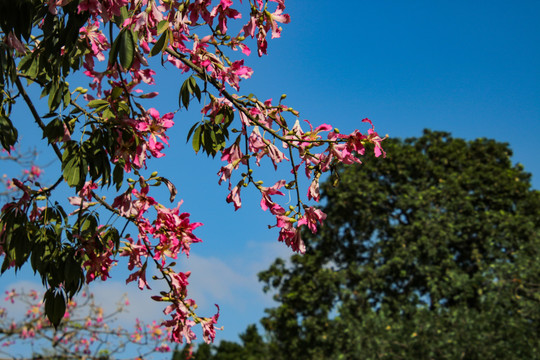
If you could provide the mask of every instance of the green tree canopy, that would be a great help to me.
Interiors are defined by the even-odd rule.
[[[305,256],[292,256],[290,263],[279,259],[259,277],[265,284],[265,291],[274,291],[279,306],[269,310],[262,322],[269,334],[274,358],[304,359],[449,359],[540,358],[540,253],[540,191],[531,189],[530,176],[521,165],[513,165],[508,144],[486,139],[470,141],[452,138],[449,133],[425,131],[424,136],[403,141],[390,139],[385,144],[389,160],[366,159],[362,167],[348,167],[340,172],[340,188],[336,190],[329,181],[322,187],[326,204],[323,210],[329,215],[318,235],[307,237]]]
[[[203,343],[198,345],[195,350],[191,349],[191,355],[190,352],[191,344],[186,344],[182,350],[175,350],[172,360],[185,360],[189,359],[196,360],[268,360],[272,359],[268,350],[268,345],[259,333],[256,326],[253,324],[248,326],[245,332],[239,335],[242,344],[223,340],[217,345]]]

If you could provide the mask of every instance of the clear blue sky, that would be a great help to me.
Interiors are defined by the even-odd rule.
[[[372,119],[379,133],[395,137],[420,136],[424,128],[449,131],[456,137],[470,139],[485,137],[509,143],[514,152],[513,160],[523,164],[533,175],[533,187],[540,189],[540,164],[538,154],[540,127],[540,1],[406,1],[289,1],[286,10],[291,16],[291,24],[285,25],[281,38],[269,42],[269,56],[260,59],[254,54],[245,61],[255,70],[253,78],[242,85],[241,93],[256,93],[260,99],[279,98],[282,93],[287,93],[287,104],[300,111],[300,117],[315,124],[328,123],[348,132],[356,128],[367,130],[360,120],[366,117]],[[162,175],[174,181],[184,202],[182,209],[192,214],[192,220],[206,224],[197,233],[205,242],[193,247],[191,258],[179,266],[193,271],[191,295],[201,303],[201,314],[212,314],[214,302],[221,306],[220,325],[224,326],[217,339],[235,340],[248,324],[258,322],[264,308],[273,304],[268,296],[264,296],[255,274],[268,266],[275,256],[286,256],[290,251],[282,244],[277,243],[277,233],[266,228],[274,220],[258,208],[260,198],[253,192],[243,192],[243,208],[236,212],[225,200],[227,189],[216,184],[220,162],[200,155],[195,157],[189,144],[185,145],[186,134],[194,120],[201,119],[195,111],[188,114],[178,113],[166,157],[153,162]],[[132,314],[150,321],[153,313],[159,315],[159,305],[152,314],[149,294],[140,294],[132,287],[123,287],[124,272],[115,272],[111,283],[94,287],[97,292],[111,294],[129,291],[133,303]],[[162,111],[175,110],[181,77],[170,68],[158,78],[158,89],[162,94],[152,106]],[[6,288],[30,277],[9,275],[2,278],[1,287]]]

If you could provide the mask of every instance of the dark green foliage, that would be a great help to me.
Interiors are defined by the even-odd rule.
[[[252,324],[248,326],[245,333],[240,334],[241,344],[228,341],[222,341],[217,345],[199,344],[193,352],[191,359],[194,360],[271,360],[267,345],[259,333],[256,326]],[[184,360],[189,358],[188,344],[180,351],[176,350],[173,355],[172,360]]]
[[[540,192],[530,189],[530,177],[520,165],[512,166],[511,151],[506,144],[484,139],[469,141],[453,138],[447,133],[426,131],[421,138],[385,141],[386,159],[368,158],[362,166],[345,168],[341,173],[340,185],[336,188],[327,182],[323,187],[328,218],[317,236],[305,236],[308,250],[305,256],[293,256],[289,265],[279,259],[259,277],[273,291],[281,306],[269,310],[262,322],[270,336],[273,359],[493,359],[498,358],[535,359],[540,355]]]
[[[77,191],[81,190],[86,181],[91,180],[103,186],[115,185],[118,190],[123,184],[123,160],[118,161],[111,170],[111,158],[121,146],[132,149],[138,145],[132,130],[123,128],[117,119],[129,116],[131,112],[125,99],[120,98],[124,89],[116,88],[110,93],[111,102],[101,99],[90,102],[90,108],[101,117],[89,116],[76,106],[66,110],[72,101],[71,94],[81,95],[82,87],[71,91],[65,78],[73,72],[80,69],[84,55],[89,51],[86,44],[79,39],[79,31],[91,14],[77,10],[80,1],[67,2],[56,14],[51,13],[46,2],[34,0],[0,0],[0,30],[5,35],[12,33],[32,50],[22,54],[8,47],[3,41],[0,45],[0,144],[7,150],[16,143],[18,135],[17,124],[11,117],[12,108],[18,97],[27,103],[34,119],[42,129],[44,138],[51,145],[63,142],[62,146],[55,149],[62,162],[62,179]],[[61,311],[60,302],[73,296],[80,290],[85,280],[83,264],[88,258],[80,252],[81,244],[95,241],[95,246],[100,250],[113,244],[113,252],[118,251],[120,235],[116,229],[110,226],[100,226],[98,215],[81,208],[75,221],[70,222],[62,207],[49,201],[50,192],[59,184],[60,179],[47,191],[38,192],[18,186],[26,193],[20,203],[10,203],[0,218],[0,242],[6,251],[0,272],[4,272],[13,264],[18,271],[25,262],[29,261],[35,273],[39,274],[43,283],[49,291],[45,297],[47,315],[54,324]],[[118,61],[125,69],[131,66],[135,52],[133,34],[126,30],[118,35],[118,51],[112,61]],[[37,84],[42,90],[41,95],[48,98],[48,113],[42,116],[27,96],[21,78],[29,84]],[[48,203],[47,208],[39,218],[32,214],[35,208],[42,206],[44,200]],[[74,132],[74,128],[85,129],[82,136],[69,140],[64,139]],[[127,13],[125,9],[117,20],[122,22]],[[119,134],[125,144],[118,144]],[[105,119],[104,124],[97,124],[100,118]],[[29,41],[30,35],[39,41]],[[65,115],[59,115],[56,110],[62,110]]]

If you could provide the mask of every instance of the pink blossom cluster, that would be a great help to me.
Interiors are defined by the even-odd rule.
[[[150,288],[146,276],[147,263],[150,259],[167,278],[170,290],[166,295],[152,297],[157,301],[164,301],[172,303],[164,310],[164,314],[172,316],[170,320],[163,322],[163,325],[171,328],[171,339],[180,343],[184,337],[189,343],[195,336],[191,328],[196,323],[188,318],[195,316],[193,309],[196,303],[191,299],[186,298],[189,273],[175,272],[168,260],[177,258],[179,253],[184,253],[189,256],[191,244],[202,241],[193,234],[194,230],[203,224],[190,222],[190,213],[180,213],[181,202],[174,208],[170,209],[160,204],[152,197],[148,195],[150,187],[147,180],[140,176],[139,183],[141,187],[140,191],[133,187],[115,199],[112,206],[123,216],[135,219],[138,230],[138,238],[136,243],[131,237],[127,237],[126,244],[120,255],[129,258],[128,265],[129,270],[137,269],[127,278],[126,282],[137,281],[139,289]],[[154,220],[150,222],[147,212],[153,208],[156,214]]]
[[[241,19],[242,14],[233,7],[233,1],[223,0],[214,6],[210,0],[199,0],[186,4],[175,1],[143,0],[134,2],[109,0],[105,1],[89,0],[79,3],[79,12],[89,11],[91,19],[80,31],[80,37],[88,49],[84,60],[85,74],[92,78],[91,88],[96,91],[94,95],[86,94],[85,99],[89,101],[101,99],[108,101],[113,113],[118,113],[115,120],[117,136],[116,152],[110,156],[113,162],[121,161],[126,172],[145,168],[148,157],[162,158],[164,147],[169,142],[166,132],[173,124],[173,114],[169,113],[161,117],[155,109],[146,110],[138,103],[127,112],[120,113],[119,103],[123,100],[130,103],[132,94],[141,93],[137,86],[141,84],[154,85],[154,72],[149,67],[146,57],[161,36],[167,36],[168,52],[165,59],[184,71],[194,71],[181,59],[184,55],[194,67],[202,69],[224,92],[226,84],[239,91],[239,82],[250,77],[253,71],[245,65],[243,59],[231,61],[217,48],[218,43],[234,50],[240,48],[245,55],[250,55],[250,49],[244,42],[246,36],[256,38],[259,55],[267,53],[266,33],[270,31],[273,37],[279,37],[281,30],[276,23],[288,23],[290,19],[284,13],[284,1],[277,1],[277,8],[271,14],[268,10],[268,4],[258,1],[252,4],[250,18],[239,34],[225,40],[229,20]],[[200,241],[192,232],[200,223],[190,223],[188,214],[179,212],[179,205],[171,210],[148,195],[149,187],[144,178],[140,177],[140,191],[133,186],[115,199],[111,206],[119,215],[135,221],[139,235],[137,241],[127,237],[121,255],[129,258],[128,267],[132,272],[126,281],[136,281],[141,289],[150,287],[146,278],[147,260],[152,259],[167,276],[171,290],[166,297],[171,303],[164,312],[173,317],[163,325],[171,327],[174,340],[181,341],[183,336],[188,342],[195,336],[190,329],[194,323],[202,324],[204,340],[213,340],[215,333],[214,327],[218,314],[210,318],[198,318],[191,309],[194,305],[193,300],[186,298],[187,274],[175,274],[167,263],[167,259],[176,259],[180,251],[188,255],[191,243]],[[98,62],[105,60],[104,52],[110,49],[114,39],[107,39],[101,27],[115,16],[120,16],[125,5],[130,16],[123,21],[121,29],[135,33],[138,46],[130,69],[124,69],[116,62],[109,62],[105,69],[100,71],[96,66]],[[88,283],[99,276],[103,281],[108,278],[108,271],[114,263],[110,250],[97,252],[91,241],[86,241],[81,249],[88,260],[85,264]],[[192,31],[201,20],[212,28],[212,34],[201,38]],[[89,205],[91,201],[81,194],[71,198],[71,203],[82,209]],[[267,150],[268,144],[252,142],[252,150],[259,153],[259,160]],[[219,105],[212,100],[212,109],[205,107],[202,111],[212,117]],[[153,220],[148,219],[147,212],[152,207],[156,214]],[[156,93],[142,94],[142,98],[154,97]],[[49,2],[50,10],[53,14],[57,9]],[[274,147],[270,147],[272,154],[280,152]],[[125,89],[119,96],[115,89]],[[55,6],[64,6],[63,2],[55,2]],[[222,102],[224,106],[233,106],[228,102]],[[105,86],[107,78],[110,89]],[[218,23],[214,29],[214,19]]]
[[[338,163],[348,164],[361,163],[358,155],[365,155],[365,146],[370,143],[374,148],[375,157],[386,156],[381,144],[383,140],[375,131],[370,119],[361,120],[372,125],[365,135],[357,130],[347,135],[342,134],[326,123],[315,128],[306,120],[311,130],[306,131],[302,129],[298,120],[290,130],[287,126],[281,113],[289,110],[281,105],[272,106],[270,99],[263,103],[256,101],[253,107],[248,107],[246,113],[240,113],[243,125],[242,131],[249,153],[244,154],[240,147],[240,138],[222,152],[221,160],[228,163],[218,171],[220,185],[224,181],[229,181],[229,194],[226,201],[233,203],[236,211],[241,207],[240,189],[249,182],[253,183],[261,193],[261,209],[270,211],[276,218],[276,223],[273,227],[280,228],[279,241],[283,241],[296,252],[305,253],[305,246],[301,237],[301,227],[306,226],[314,234],[327,216],[321,210],[305,204],[298,198],[298,205],[286,210],[273,199],[274,195],[284,196],[282,188],[290,190],[298,188],[299,167],[304,164],[304,174],[311,182],[307,192],[308,200],[320,201],[319,182],[322,174],[331,170]],[[243,174],[243,178],[234,188],[230,181],[233,171],[238,169],[242,164],[249,168],[249,158],[255,158],[255,163],[258,167],[264,157],[269,158],[276,170],[279,163],[290,160],[283,151],[288,151],[292,155],[294,150],[298,155],[299,163],[293,166],[294,180],[289,184],[284,180],[280,180],[270,187],[263,187],[261,181],[255,181],[251,175]],[[278,124],[279,130],[273,130],[274,122]],[[270,139],[261,134],[262,127]],[[247,130],[250,126],[252,132],[248,135]],[[283,152],[276,144],[276,138]],[[321,136],[326,132],[326,140]]]
[[[168,113],[161,117],[158,111],[152,107],[138,118],[133,120],[127,120],[124,122],[129,131],[122,130],[118,129],[118,135],[117,140],[119,145],[116,152],[113,157],[112,161],[117,162],[121,160],[125,163],[124,170],[130,173],[132,168],[139,169],[146,167],[146,160],[150,157],[159,158],[164,156],[163,150],[168,143],[168,136],[165,134],[166,130],[174,125],[172,119],[174,114]]]

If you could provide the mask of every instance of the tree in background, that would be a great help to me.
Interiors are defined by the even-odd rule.
[[[40,276],[45,288],[45,313],[55,327],[63,318],[68,301],[87,284],[98,279],[107,280],[118,257],[126,257],[130,274],[126,281],[135,281],[141,290],[150,287],[146,270],[154,267],[167,288],[152,298],[164,303],[167,320],[161,324],[171,330],[171,340],[191,342],[195,337],[191,327],[200,324],[205,342],[213,341],[219,312],[207,318],[195,314],[196,304],[187,294],[189,272],[177,272],[174,267],[178,255],[188,255],[192,244],[202,241],[193,233],[202,223],[191,221],[189,213],[180,212],[180,204],[169,206],[159,201],[154,188],[166,185],[173,203],[177,192],[173,182],[152,171],[150,159],[163,157],[176,112],[189,106],[195,98],[202,103],[202,119],[194,123],[187,136],[192,142],[194,152],[220,157],[224,163],[216,179],[229,185],[227,201],[241,208],[241,189],[251,185],[261,193],[261,208],[275,215],[280,240],[298,252],[305,252],[300,229],[316,230],[326,216],[304,199],[319,201],[319,179],[323,173],[332,172],[339,163],[353,163],[372,146],[376,156],[384,155],[380,138],[367,118],[362,121],[371,125],[365,133],[342,134],[327,123],[314,127],[308,122],[302,126],[298,120],[298,111],[285,104],[285,94],[277,102],[239,93],[240,81],[251,77],[253,70],[243,63],[253,47],[259,56],[267,54],[269,37],[280,38],[282,24],[290,23],[284,0],[250,0],[238,5],[229,0],[17,0],[0,0],[0,143],[7,152],[12,152],[24,123],[14,117],[15,109],[24,108],[43,135],[44,143],[56,156],[58,178],[51,184],[43,184],[34,178],[14,179],[10,182],[19,190],[2,208],[0,214],[0,255],[3,259],[0,271],[17,270],[27,263]],[[178,104],[162,115],[148,103],[159,94],[150,87],[155,85],[155,67],[168,66],[168,77],[177,77],[180,85]],[[265,162],[276,169],[288,162],[287,177],[267,186],[258,178],[254,168]],[[287,199],[278,200],[285,188],[297,196],[295,203],[285,210]],[[302,188],[300,178],[305,175],[309,184]],[[136,232],[134,239],[125,232],[128,227]],[[90,86],[83,80],[77,74],[87,76]]]
[[[331,179],[322,186],[327,220],[320,232],[306,240],[306,255],[292,257],[289,263],[279,259],[267,270],[259,274],[266,291],[274,291],[279,306],[268,310],[262,322],[270,338],[271,358],[277,359],[540,359],[540,192],[531,189],[530,176],[521,165],[512,165],[509,145],[486,139],[470,141],[452,138],[449,133],[426,131],[421,138],[386,141],[387,160],[365,159],[362,167],[348,167],[339,172],[340,188],[334,188]]]
[[[203,343],[198,345],[196,349],[192,349],[190,345],[186,345],[182,350],[174,350],[172,360],[185,360],[189,359],[194,360],[269,360],[273,359],[270,354],[268,345],[258,331],[256,325],[249,325],[244,333],[239,335],[242,344],[223,340],[217,345]]]
[[[55,328],[44,316],[45,309],[41,294],[34,290],[28,291],[19,291],[13,289],[5,292],[4,306],[0,308],[0,357],[7,356],[12,359],[23,359],[30,355],[32,359],[52,360],[59,359],[116,359],[128,353],[133,360],[135,354],[139,360],[158,353],[167,353],[171,351],[167,340],[170,335],[163,331],[159,324],[144,324],[137,320],[134,328],[129,330],[113,323],[119,314],[126,311],[129,304],[127,297],[118,300],[116,311],[107,312],[95,302],[93,294],[84,290],[76,299],[72,299],[67,305],[61,325]],[[10,317],[14,311],[13,307],[18,307],[25,313],[18,317]]]

